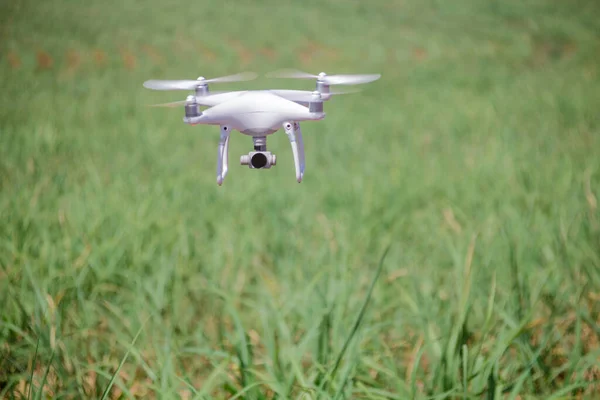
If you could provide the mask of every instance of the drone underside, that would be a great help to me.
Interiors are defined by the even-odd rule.
[[[253,138],[254,150],[240,157],[240,165],[247,165],[252,169],[268,169],[276,164],[276,156],[267,150],[266,137],[283,128],[290,141],[294,158],[297,182],[302,182],[305,166],[304,147],[300,125],[304,121],[315,121],[324,119],[323,102],[329,100],[333,95],[351,92],[332,92],[330,85],[351,85],[371,82],[380,78],[380,74],[362,75],[313,75],[293,70],[285,70],[268,75],[274,77],[316,79],[316,91],[286,90],[250,90],[227,92],[210,92],[208,83],[248,81],[257,78],[256,74],[248,72],[212,79],[200,77],[196,80],[151,80],[144,82],[144,87],[155,90],[184,90],[195,91],[185,99],[187,100],[158,105],[170,107],[183,105],[185,110],[184,123],[191,125],[218,125],[220,129],[217,166],[217,183],[221,186],[228,171],[229,140],[231,131],[235,130]]]

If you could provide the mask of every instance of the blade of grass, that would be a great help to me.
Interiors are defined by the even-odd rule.
[[[102,395],[100,400],[105,400],[107,397],[115,381],[117,376],[127,359],[130,353],[131,349],[135,344],[144,327],[146,323],[150,318],[149,316],[144,323],[140,327],[138,331],[132,341],[127,351],[121,360],[119,365],[115,372],[112,375],[109,382]]]
[[[43,389],[53,361],[55,353],[54,349],[51,354],[51,356],[47,366],[41,383],[39,389],[37,397],[38,400],[41,400],[42,398]]]
[[[599,381],[593,382],[580,382],[574,383],[563,388],[558,390],[545,400],[568,399],[572,399],[575,397],[572,395],[568,395],[568,393],[578,389],[583,389],[590,385],[599,383]]]
[[[38,335],[38,339],[37,339],[35,351],[33,359],[31,373],[30,378],[30,382],[28,390],[28,394],[27,398],[30,399],[32,395],[33,379],[35,369],[35,365],[37,358],[38,351],[40,339]]]
[[[197,398],[201,398],[209,394],[210,391],[214,389],[216,380],[219,375],[226,372],[226,368],[230,361],[229,359],[224,359],[216,366],[208,376],[204,382],[203,382],[201,390],[197,393]]]
[[[411,380],[411,399],[416,399],[417,394],[418,390],[417,387],[417,372],[423,355],[425,351],[425,347],[421,346],[419,349],[415,358],[414,366],[412,368],[410,382]]]
[[[355,360],[354,364],[346,367],[346,372],[339,388],[334,396],[334,400],[335,400],[339,399],[342,395],[345,399],[346,397],[344,391],[351,377],[351,375],[357,364],[359,362]],[[358,358],[355,354],[354,358]]]
[[[462,367],[463,371],[462,370],[463,380],[463,398],[467,399],[468,395],[468,382],[469,378],[468,367],[468,347],[465,343],[462,347],[463,348],[462,359],[463,363]]]
[[[354,324],[337,357],[334,365],[324,382],[320,385],[320,389],[327,389],[333,379],[334,379],[338,369],[350,343],[356,334],[365,314],[369,302],[376,283],[377,282],[382,271],[385,259],[391,246],[388,246],[380,259],[379,264],[374,277],[368,290],[367,295],[362,305]]]

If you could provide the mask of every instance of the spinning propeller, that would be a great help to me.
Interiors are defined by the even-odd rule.
[[[276,78],[308,79],[316,79],[317,81],[327,85],[349,85],[362,84],[372,82],[380,78],[381,74],[348,74],[328,75],[323,72],[317,75],[312,74],[293,69],[282,69],[284,70],[275,71],[267,74],[267,77]]]
[[[194,103],[196,99],[192,96],[188,96],[186,100],[166,103],[157,104],[149,105],[149,107],[177,107],[185,105]]]
[[[217,83],[236,82],[247,81],[255,79],[258,75],[252,72],[242,72],[242,73],[220,77],[209,79],[205,79],[204,77],[200,77],[196,80],[149,80],[143,83],[143,86],[149,89],[158,90],[194,90],[196,87],[205,85],[211,83]]]
[[[307,103],[315,101],[326,101],[330,99],[332,95],[348,94],[353,93],[359,92],[358,89],[347,90],[341,91],[330,91],[325,93],[317,91],[297,90],[278,89],[268,90],[275,94],[288,100],[301,103]]]
[[[263,92],[272,93],[287,100],[306,105],[312,102],[318,102],[318,103],[329,100],[334,95],[355,93],[360,91],[358,89],[339,91],[331,91],[327,93],[322,93],[318,91],[297,90],[277,89],[271,89],[267,90],[258,90],[255,92]],[[149,107],[176,107],[189,104],[195,101],[198,105],[205,106],[215,106],[218,102],[211,101],[214,98],[218,98],[221,102],[224,98],[216,95],[223,94],[227,94],[228,99],[239,95],[243,92],[211,92],[206,95],[200,96],[188,96],[187,100],[151,105]]]

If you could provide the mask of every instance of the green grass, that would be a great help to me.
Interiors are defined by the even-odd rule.
[[[207,2],[20,0],[0,4],[0,398],[209,398],[522,399],[593,398],[600,395],[600,115],[600,7],[597,2],[433,0]],[[230,172],[222,188],[215,181],[218,129],[183,125],[181,110],[147,108],[148,104],[184,99],[185,93],[150,92],[141,86],[146,79],[211,77],[248,70],[264,73],[289,66],[317,73],[380,72],[384,77],[357,95],[340,96],[326,105],[327,119],[302,125],[308,160],[304,183],[296,184],[289,142],[281,131],[269,139],[269,148],[279,156],[275,169],[253,172],[235,161],[252,148],[249,137],[232,136]],[[312,88],[312,82],[261,79],[245,84],[219,85],[218,90],[267,87]]]

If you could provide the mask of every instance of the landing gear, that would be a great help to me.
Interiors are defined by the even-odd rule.
[[[300,183],[302,181],[305,168],[305,160],[304,147],[302,135],[300,125],[298,122],[287,122],[283,124],[285,132],[289,139],[291,144],[294,160],[296,176],[297,182]]]
[[[217,165],[217,182],[219,186],[221,186],[227,174],[228,170],[228,154],[229,144],[230,130],[229,126],[224,125],[220,127],[220,137],[218,150]]]
[[[251,169],[268,169],[276,165],[277,161],[277,156],[267,150],[267,136],[253,136],[254,151],[240,157],[240,165],[246,165]],[[298,183],[302,182],[305,169],[305,158],[303,138],[299,122],[290,121],[283,123],[284,130],[291,144],[295,168],[296,179]],[[219,143],[217,169],[217,183],[221,186],[228,171],[228,159],[229,139],[231,130],[229,126],[222,125]]]

